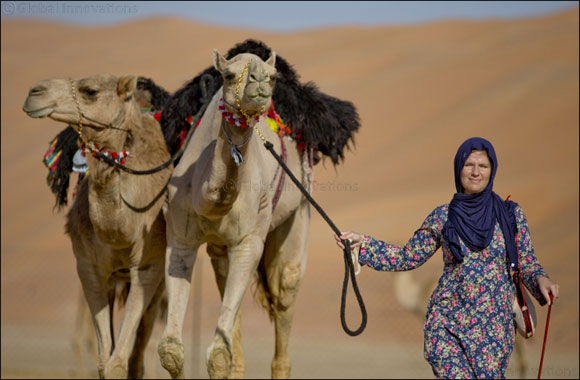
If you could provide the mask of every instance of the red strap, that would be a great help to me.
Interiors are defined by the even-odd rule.
[[[541,359],[539,367],[538,376],[537,378],[540,379],[542,370],[544,356],[547,338],[550,318],[551,310],[553,303],[553,296],[551,292],[550,294],[550,303],[547,316],[545,332],[543,343],[542,351],[541,355]]]
[[[530,338],[533,334],[532,318],[531,318],[528,305],[525,298],[522,278],[521,273],[519,269],[514,271],[513,275],[513,279],[516,290],[516,296],[518,304],[521,310],[525,326],[525,332],[526,338]]]
[[[282,170],[276,191],[275,192],[272,202],[272,211],[274,210],[280,198],[282,190],[282,186],[284,182],[285,171],[283,170]],[[286,162],[286,150],[283,138],[283,134],[278,137],[280,138],[281,148],[282,157],[281,158],[284,163]]]

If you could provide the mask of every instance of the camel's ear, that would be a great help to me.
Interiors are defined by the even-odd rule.
[[[272,51],[271,55],[266,62],[268,64],[272,66],[273,67],[275,67],[276,59],[276,52]]]
[[[124,76],[119,79],[117,86],[117,92],[120,98],[124,100],[129,100],[132,96],[136,88],[137,82],[137,77],[133,75]]]
[[[221,74],[227,63],[227,60],[221,55],[217,49],[213,49],[213,65]]]

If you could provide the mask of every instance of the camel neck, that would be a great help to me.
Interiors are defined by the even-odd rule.
[[[209,169],[207,179],[202,187],[202,195],[200,207],[201,214],[209,216],[217,214],[221,215],[223,211],[227,211],[232,207],[238,196],[245,180],[249,160],[251,160],[251,155],[253,143],[253,128],[241,128],[233,126],[223,119],[220,122],[220,127],[215,144],[215,148]]]
[[[138,176],[126,173],[102,160],[92,157],[87,157],[89,166],[89,200],[91,220],[99,236],[112,244],[121,245],[134,240],[138,233],[135,229],[141,224],[133,222],[138,218],[146,217],[147,211],[158,207],[159,201],[157,196],[163,189],[165,184],[171,173],[171,168],[166,169],[161,172],[151,175]],[[131,118],[127,117],[124,125],[134,132],[129,139],[126,134],[115,133],[116,139],[110,140],[111,146],[129,150],[130,154],[125,165],[134,169],[139,170],[150,168],[160,164],[169,158],[159,126],[155,123],[153,118],[147,115],[135,114]]]

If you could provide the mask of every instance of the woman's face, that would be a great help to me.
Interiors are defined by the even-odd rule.
[[[467,159],[464,164],[461,174],[461,182],[464,194],[475,194],[484,190],[488,185],[492,171],[491,163],[486,150],[474,150]]]

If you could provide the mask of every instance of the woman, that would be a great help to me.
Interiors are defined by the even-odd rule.
[[[550,279],[535,257],[526,218],[520,206],[514,202],[502,200],[492,189],[498,164],[493,147],[489,141],[481,138],[470,138],[459,147],[454,162],[456,193],[450,203],[436,208],[404,247],[389,244],[366,235],[348,231],[334,238],[342,249],[341,240],[351,239],[351,247],[360,249],[358,263],[383,271],[402,271],[415,269],[424,263],[442,246],[444,269],[438,285],[430,299],[424,327],[424,354],[437,378],[504,378],[514,344],[514,330],[512,306],[515,295],[515,288],[510,276],[509,263],[519,259],[524,284],[541,305],[550,303],[549,292],[558,299],[560,287]]]

